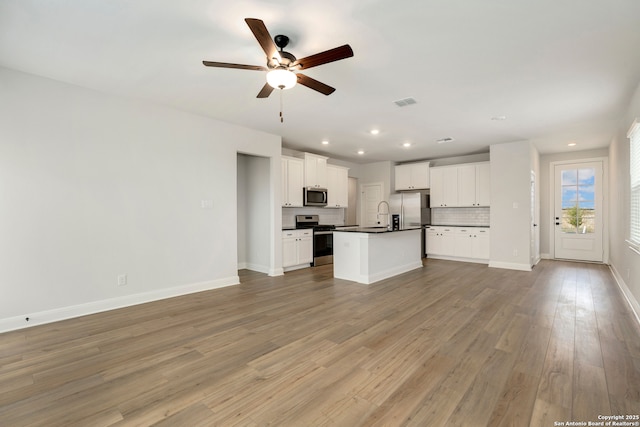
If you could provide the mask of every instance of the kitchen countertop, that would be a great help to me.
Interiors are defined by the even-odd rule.
[[[417,226],[419,227],[411,227],[405,228],[398,230],[390,230],[385,227],[351,227],[339,229],[334,230],[337,232],[343,232],[366,233],[375,234],[386,233],[390,233],[404,231],[415,230],[419,230],[423,227]]]

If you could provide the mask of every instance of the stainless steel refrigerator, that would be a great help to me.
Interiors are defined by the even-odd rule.
[[[399,229],[413,227],[422,227],[421,242],[421,258],[426,257],[425,229],[424,226],[431,224],[431,220],[430,197],[428,192],[408,192],[393,194],[390,197],[390,211],[391,215],[390,222],[396,214],[399,216]]]
[[[426,192],[406,192],[404,193],[398,193],[390,195],[390,211],[391,215],[399,215],[400,224],[400,228],[418,227],[431,224],[431,211],[429,205],[429,194]]]

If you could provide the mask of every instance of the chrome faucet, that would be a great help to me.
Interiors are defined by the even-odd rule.
[[[389,212],[390,208],[388,202],[387,202],[383,200],[381,201],[380,201],[377,207],[377,217],[379,225],[380,223],[380,216],[385,214],[386,218],[386,225],[390,230],[391,225],[389,221]],[[387,207],[387,212],[380,212],[380,206],[384,203]]]

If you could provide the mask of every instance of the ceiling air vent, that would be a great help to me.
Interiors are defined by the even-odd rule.
[[[454,138],[449,137],[445,137],[437,140],[435,141],[439,144],[448,143],[454,141]]]
[[[415,104],[418,102],[412,97],[408,97],[409,98],[399,99],[401,100],[392,101],[399,107],[404,107]]]

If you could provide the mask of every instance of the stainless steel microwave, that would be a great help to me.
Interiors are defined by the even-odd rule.
[[[318,206],[322,207],[327,206],[327,189],[312,187],[304,187],[304,206]]]

